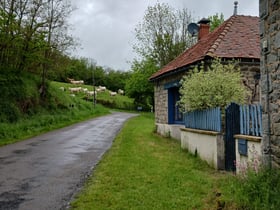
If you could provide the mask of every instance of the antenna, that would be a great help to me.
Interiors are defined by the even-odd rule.
[[[234,11],[233,15],[237,15],[237,9],[238,1],[235,1],[234,4]]]
[[[195,23],[190,23],[187,28],[189,33],[193,36],[196,36],[197,35],[199,30],[199,26]]]

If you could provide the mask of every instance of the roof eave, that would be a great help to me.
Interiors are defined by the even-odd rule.
[[[194,68],[194,66],[198,64],[205,59],[201,59],[201,60],[195,62],[191,64],[186,65],[182,67],[177,68],[159,75],[149,79],[150,82],[155,82],[162,79],[170,76],[176,74],[180,73],[184,71],[188,71],[190,69]]]
[[[169,76],[194,68],[194,66],[202,62],[202,61],[206,61],[213,58],[217,57],[219,57],[213,54],[208,54],[208,55],[204,57],[205,58],[199,60],[195,62],[173,70],[167,72],[154,77],[149,79],[150,82],[155,82]],[[260,58],[248,57],[235,57],[237,58],[229,57],[223,57],[220,59],[233,60],[241,60],[242,63],[251,63],[256,64],[260,62]]]

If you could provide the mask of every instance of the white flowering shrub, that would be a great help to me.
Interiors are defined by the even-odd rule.
[[[249,93],[246,90],[244,86],[241,81],[242,77],[240,72],[240,68],[233,62],[226,64],[222,64],[219,59],[214,59],[210,66],[206,71],[197,67],[194,68],[193,72],[183,77],[181,81],[182,87],[181,85],[180,91],[181,97],[179,102],[183,110],[189,111],[198,110],[217,107],[224,107],[233,102],[243,104],[245,100]]]

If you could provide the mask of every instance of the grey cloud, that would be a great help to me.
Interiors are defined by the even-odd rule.
[[[185,7],[192,13],[192,17],[196,19],[209,16],[218,13],[223,13],[226,19],[232,15],[233,11],[233,1],[217,0],[210,1],[208,0],[135,0],[82,0],[76,1],[72,0],[73,4],[78,8],[73,13],[70,19],[70,21],[74,28],[72,32],[74,36],[80,39],[82,48],[75,51],[73,55],[78,56],[89,57],[95,59],[98,65],[107,66],[117,70],[128,70],[130,66],[129,67],[128,61],[132,61],[136,56],[132,49],[132,44],[134,41],[134,29],[139,22],[141,22],[147,7],[154,5],[158,2],[164,2],[176,9]],[[238,14],[258,16],[258,0],[239,0]]]

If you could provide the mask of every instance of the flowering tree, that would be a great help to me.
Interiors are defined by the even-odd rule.
[[[244,103],[247,95],[249,94],[244,87],[241,82],[241,75],[240,70],[235,63],[222,64],[220,59],[214,59],[210,66],[207,70],[203,70],[196,66],[192,73],[188,75],[184,76],[181,82],[182,85],[180,89],[181,98],[179,102],[184,110],[188,111],[199,110],[216,107],[224,107],[231,102],[240,103]]]

